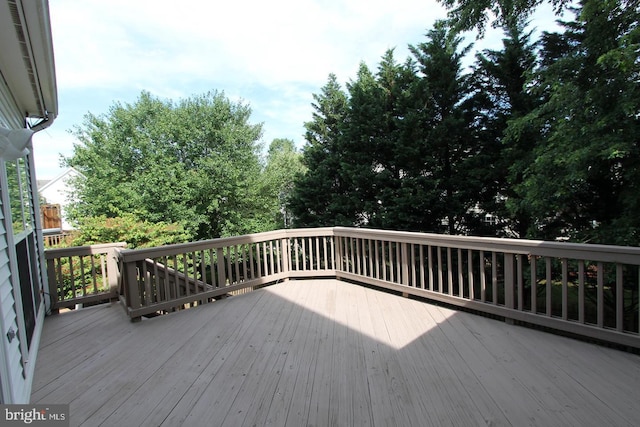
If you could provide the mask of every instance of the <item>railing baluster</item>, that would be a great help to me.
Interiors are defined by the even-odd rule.
[[[320,251],[319,240],[316,236],[314,239],[315,243],[316,255],[316,269],[319,270],[321,269],[321,260]]]
[[[368,270],[368,277],[374,277],[375,272],[374,271],[374,257],[375,255],[373,247],[373,243],[372,239],[368,239]]]
[[[473,251],[470,249],[467,250],[467,255],[468,259],[467,260],[468,275],[469,297],[468,295],[469,300],[473,300],[475,299],[474,290],[475,282],[474,284],[473,263]]]
[[[621,264],[616,263],[616,330],[623,331],[624,321],[624,286],[623,269]]]
[[[491,259],[492,277],[492,302],[494,305],[498,305],[498,280],[497,257],[497,253],[494,251],[492,251]]]
[[[523,279],[523,255],[518,254],[516,260],[517,258],[517,298],[518,302],[517,304],[517,308],[520,312],[524,310]]]
[[[514,291],[515,287],[514,276],[514,258],[513,254],[508,253],[504,253],[504,285],[505,307],[509,309],[514,309]],[[496,303],[498,300],[496,297]]]
[[[458,278],[458,296],[462,298],[464,297],[464,287],[463,266],[462,249],[458,248],[457,252],[457,256]]]
[[[396,241],[395,245],[395,259],[396,263],[395,276],[395,283],[401,284],[404,279],[402,276],[403,273],[402,268],[403,270],[402,247],[401,249],[402,243]]]
[[[410,287],[409,270],[408,251],[408,247],[407,243],[401,243],[400,246],[401,255],[400,253],[401,265],[401,275],[399,283]]]
[[[429,291],[433,291],[434,277],[432,258],[433,254],[433,250],[431,245],[429,245],[428,248],[428,276],[429,274],[428,281],[428,287]]]
[[[93,294],[98,293],[97,278],[95,264],[95,256],[91,255],[89,259],[90,259],[91,263],[91,269],[90,267],[91,273],[91,281],[93,285]],[[100,257],[102,258],[102,254]]]
[[[69,269],[70,273],[69,274],[72,292],[72,298],[74,298],[77,296],[76,287],[76,280],[74,274],[73,259],[70,255],[68,258]]]
[[[531,255],[530,265],[531,289],[531,312],[535,314],[537,313],[537,259],[535,255]]]
[[[228,286],[234,283],[235,281],[234,271],[233,270],[231,256],[232,258],[232,250],[231,246],[230,246],[226,248],[226,273],[227,281],[224,286]]]
[[[597,327],[602,328],[604,324],[604,267],[602,262],[598,262],[597,265]]]
[[[290,269],[290,257],[289,255],[290,251],[288,245],[288,239],[280,239],[279,243],[281,247],[279,252],[279,256],[281,259],[282,271],[280,271],[286,275],[284,280],[288,280],[288,277]]]
[[[444,291],[443,284],[443,274],[442,253],[442,249],[441,247],[437,247],[437,255],[438,277],[438,287],[437,291],[441,293],[445,292]]]
[[[152,259],[153,265],[153,273],[154,287],[157,301],[169,300],[168,296],[165,292],[165,288],[160,285],[160,280],[158,272],[158,262],[156,259]]]
[[[550,256],[545,258],[546,266],[546,284],[545,288],[546,294],[545,293],[546,299],[546,315],[551,318],[552,312],[552,290],[551,286],[552,278],[552,271],[551,260]]]
[[[252,243],[248,245],[249,259],[249,272],[250,270],[251,279],[256,279],[256,273],[254,263],[255,265],[254,252],[254,243],[253,245]],[[297,251],[297,247],[296,245],[296,249]]]
[[[183,292],[180,292],[179,280],[179,276],[178,255],[174,255],[172,258],[173,262],[173,287],[175,290],[175,294],[178,296],[183,296]]]
[[[409,244],[411,257],[410,263],[411,273],[411,282],[413,287],[420,287],[418,286],[417,285],[417,278],[416,267],[417,269],[416,260],[416,246],[413,244]]]
[[[167,275],[167,271],[165,268],[162,275],[162,281],[165,297],[167,301],[176,297],[176,295],[172,295],[172,291],[169,279]],[[164,256],[162,259],[163,266],[168,268],[168,257]],[[157,261],[156,264],[154,271],[155,273],[157,270]],[[157,272],[159,279],[160,274]]]
[[[453,272],[454,268],[452,261],[452,251],[451,247],[447,247],[447,279],[448,283],[447,288],[449,296],[453,295]]]
[[[367,258],[367,249],[366,247],[367,243],[367,239],[361,239],[361,259],[362,271],[362,275],[367,276],[369,275],[368,271]]]
[[[562,320],[568,320],[568,260],[565,258],[561,259],[562,273]]]
[[[579,288],[578,291],[578,320],[581,324],[585,324],[585,275],[584,260],[579,260],[578,265],[578,284]]]
[[[361,239],[354,239],[353,241],[355,255],[355,264],[356,274],[362,274],[362,270],[361,266],[362,262],[362,255],[360,252]]]
[[[388,267],[384,269],[387,270],[387,280],[395,283],[395,249],[393,241],[385,241],[385,251],[384,255],[386,259]]]
[[[269,239],[269,263],[268,274],[275,274],[276,272],[275,267],[274,256],[274,252],[273,241]]]
[[[295,238],[293,239],[294,245],[294,253],[295,267],[296,271],[300,271],[300,258],[299,260],[300,254],[300,240],[303,240],[301,239]]]
[[[381,277],[380,274],[380,249],[379,240],[375,238],[374,242],[374,246],[375,266],[375,278],[378,279]]]
[[[481,292],[481,302],[486,302],[486,271],[484,251],[481,250],[479,253],[480,280]]]
[[[235,273],[235,283],[240,283],[241,281],[240,261],[239,259],[240,255],[239,246],[235,245],[231,248],[233,248],[234,261]]]
[[[79,257],[80,271],[80,280],[82,288],[82,296],[86,296],[87,294],[87,282],[85,276],[84,259],[85,259],[84,255]]]
[[[151,299],[150,278],[147,269],[147,264],[144,260],[139,263],[141,263],[140,280],[143,282],[144,296],[143,300],[145,305],[151,305]]]
[[[110,284],[107,280],[107,272],[109,268],[109,261],[105,259],[105,254],[100,254],[100,268],[102,280],[102,288],[105,289],[110,289],[110,291],[112,287]],[[111,274],[108,275],[111,276]]]
[[[425,283],[425,275],[424,254],[424,246],[421,244],[419,244],[419,255],[420,277],[420,286],[421,290],[426,288]]]

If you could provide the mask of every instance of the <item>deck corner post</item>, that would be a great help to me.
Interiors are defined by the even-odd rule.
[[[118,292],[119,276],[118,265],[118,259],[119,255],[118,248],[111,248],[107,253],[107,259],[106,263],[108,284],[112,299],[117,298]]]
[[[137,309],[141,307],[141,303],[140,292],[135,262],[129,262],[123,261],[123,272],[124,286],[126,289],[125,295],[127,300],[126,302],[130,309]]]

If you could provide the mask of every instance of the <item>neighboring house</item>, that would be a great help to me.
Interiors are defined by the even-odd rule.
[[[27,403],[30,397],[31,387],[44,317],[49,301],[43,297],[48,291],[36,182],[32,152],[31,134],[49,126],[56,117],[58,108],[54,61],[48,4],[47,0],[0,0],[0,403]]]
[[[57,213],[60,219],[60,224],[58,227],[63,231],[71,230],[74,228],[67,220],[67,212],[66,208],[71,200],[72,182],[73,180],[84,176],[78,171],[72,167],[67,169],[57,177],[45,183],[39,187],[39,193],[42,205],[50,205],[59,206]],[[43,218],[44,228],[48,228],[45,222]]]

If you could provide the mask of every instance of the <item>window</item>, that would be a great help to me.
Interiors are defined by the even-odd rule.
[[[13,231],[16,237],[20,236],[22,233],[31,231],[33,228],[33,213],[32,198],[30,192],[29,172],[25,158],[21,158],[6,163],[7,174]]]
[[[21,303],[27,347],[30,348],[32,338],[35,328],[38,307],[41,301],[40,290],[41,277],[39,271],[38,243],[35,228],[35,207],[33,201],[29,163],[30,159],[28,155],[5,163],[6,168],[10,215],[13,232],[18,273],[17,277],[21,298],[15,298],[16,304]]]

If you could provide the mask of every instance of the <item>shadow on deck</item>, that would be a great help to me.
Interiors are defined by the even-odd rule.
[[[70,403],[71,425],[102,426],[255,425],[325,426],[376,425],[398,426],[453,425],[518,425],[564,426],[639,425],[640,417],[636,406],[640,399],[640,356],[449,309],[336,280],[289,281],[214,303],[131,324],[119,304],[105,305],[46,318],[32,392],[32,403]]]

